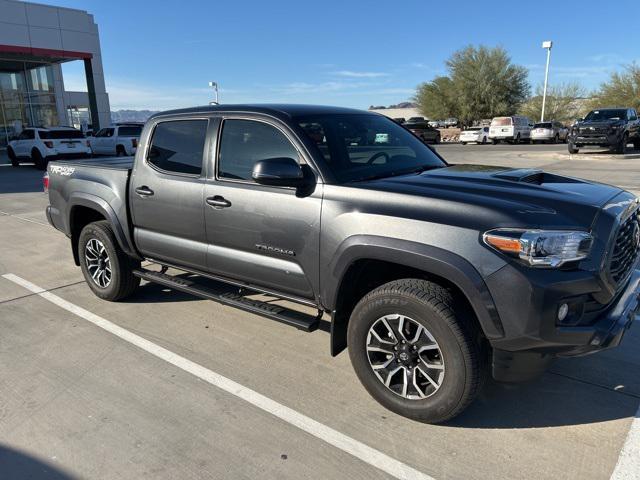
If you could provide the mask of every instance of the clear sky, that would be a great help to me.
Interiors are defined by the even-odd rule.
[[[208,81],[215,80],[221,85],[221,102],[287,102],[329,104],[365,108],[372,104],[383,105],[409,100],[418,84],[445,72],[444,63],[453,51],[470,44],[506,47],[515,63],[528,67],[533,87],[543,80],[545,53],[540,42],[549,39],[554,40],[549,83],[580,81],[588,90],[596,87],[614,70],[634,61],[640,62],[640,1],[546,0],[525,2],[397,0],[393,1],[359,0],[282,1],[274,0],[149,1],[135,0],[54,0],[46,3],[87,10],[94,15],[100,30],[104,69],[112,109],[163,109],[207,103],[211,98]],[[76,62],[64,66],[66,89],[85,89],[82,67]]]

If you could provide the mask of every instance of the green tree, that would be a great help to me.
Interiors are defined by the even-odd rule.
[[[577,82],[548,86],[545,108],[545,119],[550,120],[556,120],[567,124],[571,123],[583,115],[586,106],[584,100],[586,93],[585,89]],[[540,121],[542,107],[543,85],[539,85],[536,89],[535,95],[528,99],[522,106],[520,113],[526,116],[533,121]]]
[[[640,66],[634,63],[626,66],[623,72],[613,72],[609,80],[601,85],[598,91],[595,93],[591,103],[591,108],[620,107],[630,107],[640,111]]]
[[[457,117],[458,113],[458,108],[457,101],[455,97],[455,89],[452,80],[448,77],[444,76],[440,76],[435,78],[430,82],[421,83],[418,87],[414,101],[418,104],[419,111],[426,117],[430,119],[444,119],[450,117]]]
[[[484,46],[469,46],[454,53],[446,63],[448,73],[447,77],[437,77],[434,81],[419,85],[415,100],[421,112],[430,117],[441,117],[454,116],[467,124],[476,120],[515,113],[528,96],[530,88],[527,78],[528,72],[526,68],[512,64],[510,57],[502,47],[491,48]]]

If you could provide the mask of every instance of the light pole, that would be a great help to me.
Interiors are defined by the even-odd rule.
[[[209,87],[213,88],[215,92],[215,100],[214,102],[210,102],[210,104],[213,104],[218,105],[219,103],[219,99],[218,86],[217,82],[211,81],[209,83]]]
[[[542,48],[547,49],[547,56],[545,72],[545,78],[544,82],[543,95],[541,117],[541,122],[543,122],[544,118],[546,98],[548,80],[548,76],[551,50],[553,43],[552,41],[544,41],[542,44]]]

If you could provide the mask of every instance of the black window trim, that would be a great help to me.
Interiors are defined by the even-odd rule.
[[[208,157],[209,143],[209,131],[212,118],[208,116],[186,116],[184,117],[161,117],[155,120],[151,129],[147,136],[146,147],[144,153],[144,164],[159,173],[172,176],[176,176],[195,179],[206,178],[206,165]],[[194,120],[203,120],[207,122],[207,126],[205,130],[205,140],[203,148],[202,168],[200,174],[194,174],[165,170],[148,161],[148,155],[152,140],[157,126],[161,123],[180,121],[192,121]]]
[[[218,131],[214,159],[213,174],[212,179],[218,182],[226,182],[238,184],[242,184],[270,188],[280,190],[295,190],[294,187],[271,186],[261,185],[252,180],[234,179],[219,176],[219,158],[222,135],[224,129],[224,125],[227,120],[241,120],[261,122],[273,127],[280,131],[290,143],[301,159],[303,159],[305,164],[311,165],[308,159],[309,155],[305,155],[298,147],[292,137],[283,128],[271,121],[261,118],[248,115],[223,115],[220,116],[220,122],[218,126]]]

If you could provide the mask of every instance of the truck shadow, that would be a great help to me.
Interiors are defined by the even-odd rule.
[[[640,352],[636,347],[640,341],[640,324],[636,321],[618,348],[587,357],[557,360],[543,376],[533,382],[522,384],[505,384],[489,381],[475,402],[461,415],[445,425],[461,428],[512,429],[525,428],[536,428],[588,424],[634,417],[640,404],[640,377],[637,373],[640,367]]]
[[[0,478],[7,479],[30,479],[37,480],[41,479],[54,480],[72,480],[78,477],[62,470],[58,467],[36,458],[28,454],[8,447],[4,445],[0,444]]]

